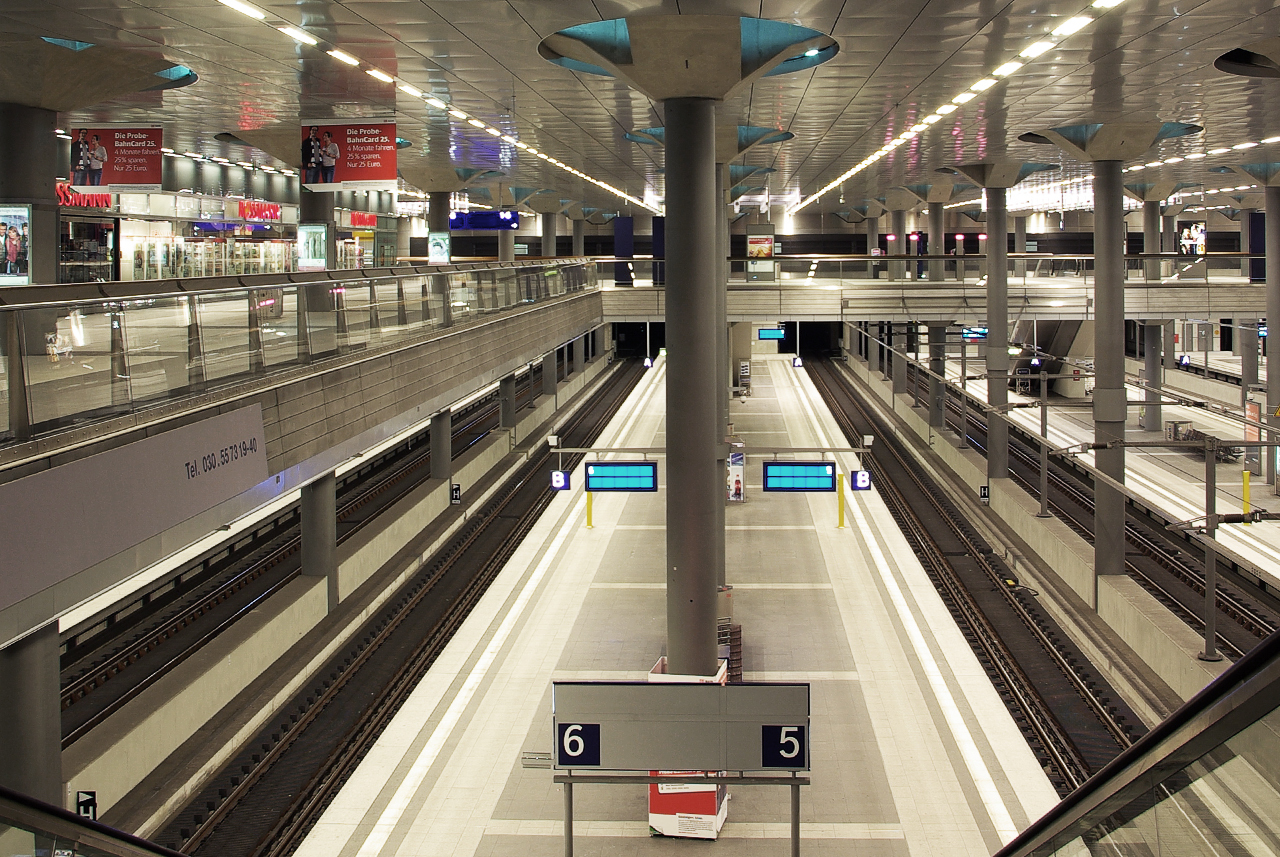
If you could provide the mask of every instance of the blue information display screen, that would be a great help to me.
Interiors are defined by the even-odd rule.
[[[654,492],[658,491],[656,462],[597,462],[586,465],[586,483],[585,490],[589,492]]]
[[[850,473],[850,482],[852,490],[869,490],[871,486],[871,476],[870,471],[862,470],[858,470]]]
[[[763,462],[763,490],[767,492],[835,492],[837,488],[837,480],[835,464],[831,462],[774,462]]]
[[[785,337],[785,330],[782,328],[760,328],[758,331],[758,340],[764,341],[773,340],[783,340]]]

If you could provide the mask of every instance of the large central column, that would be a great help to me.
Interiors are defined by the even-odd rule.
[[[1160,200],[1148,200],[1143,202],[1143,253],[1155,253],[1160,251],[1161,233]],[[1160,258],[1149,258],[1144,260],[1144,276],[1147,281],[1158,281],[1160,277]]]
[[[945,251],[945,217],[944,204],[940,202],[928,202],[928,255],[933,256],[942,256]],[[945,275],[945,262],[939,259],[929,261],[927,268],[930,282],[939,282],[943,280]]]
[[[712,675],[717,670],[716,607],[718,573],[715,546],[716,505],[723,505],[723,473],[717,472],[719,415],[717,385],[717,278],[720,268],[717,258],[714,100],[703,98],[671,98],[664,102],[666,124],[667,236],[666,337],[668,360],[666,384],[667,514],[667,554],[666,558],[668,671],[675,674]]]
[[[888,250],[888,255],[903,255],[907,244],[906,231],[906,210],[893,210],[890,214],[890,233],[893,237],[889,243]],[[905,277],[907,263],[902,261],[889,262],[890,278],[899,281]]]
[[[1142,328],[1144,340],[1144,366],[1146,378],[1144,428],[1149,431],[1160,431],[1162,427],[1162,411],[1161,402],[1163,379],[1163,362],[1162,358],[1164,326],[1163,322],[1142,322]]]
[[[543,212],[541,216],[541,254],[545,257],[557,257],[556,245],[557,235],[557,226],[556,219],[559,215],[553,212]]]
[[[1274,325],[1280,331],[1280,186],[1268,186],[1264,188],[1265,200],[1265,283],[1268,326]],[[1274,416],[1280,409],[1280,349],[1273,340],[1266,349],[1266,367],[1267,371],[1266,402],[1267,421],[1274,427],[1271,440],[1280,432],[1280,417]],[[1267,451],[1266,479],[1269,484],[1276,484],[1276,463],[1274,451]],[[1276,340],[1280,342],[1280,332]]]
[[[1095,270],[1096,279],[1095,350],[1095,387],[1093,397],[1095,442],[1100,444],[1124,440],[1127,409],[1124,382],[1124,239],[1125,233],[1121,160],[1099,160],[1094,162]],[[1124,574],[1125,537],[1124,532],[1125,508],[1124,495],[1114,488],[1100,484],[1095,486],[1095,574]],[[1124,482],[1124,448],[1118,445],[1112,448],[1095,450],[1095,462],[1099,470],[1117,482]]]
[[[728,435],[730,392],[733,381],[733,363],[730,353],[730,341],[727,317],[727,292],[729,241],[726,196],[728,185],[728,167],[718,162],[715,166],[716,250],[716,268],[715,291],[716,295],[717,365],[717,405],[718,417],[716,466],[722,480],[726,478],[728,445],[722,442]],[[726,493],[722,488],[716,506],[716,524],[711,536],[716,551],[717,587],[723,587],[726,583],[725,538]],[[655,236],[659,220],[655,217]]]
[[[878,248],[879,242],[879,217],[868,216],[865,221],[866,225],[867,245],[866,251],[869,256]],[[878,278],[879,274],[877,262],[868,262],[868,274],[869,278]]]
[[[585,229],[586,221],[582,219],[576,219],[572,221],[572,256],[579,257],[585,256]]]
[[[1006,189],[1002,187],[990,187],[985,190],[987,201],[987,283],[986,290],[988,334],[986,340],[986,359],[988,404],[1002,415],[1008,402],[1008,377],[1009,367],[1008,340],[1007,233]],[[1008,477],[1008,426],[1004,419],[993,415],[988,422],[988,447],[987,451],[988,479]]]

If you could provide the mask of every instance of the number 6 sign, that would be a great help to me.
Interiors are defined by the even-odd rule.
[[[558,728],[556,754],[558,766],[570,768],[583,767],[598,767],[600,763],[600,724],[574,724],[560,723]]]
[[[786,769],[807,769],[807,745],[806,726],[763,725],[762,729],[761,748],[761,767],[765,769],[777,768]]]

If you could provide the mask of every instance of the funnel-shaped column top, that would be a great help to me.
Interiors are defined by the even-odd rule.
[[[967,178],[980,188],[1010,188],[1034,173],[1059,169],[1059,164],[1008,162],[983,162],[958,165],[949,169]]]
[[[1235,165],[1232,169],[1236,172],[1267,187],[1280,186],[1280,163],[1259,163],[1255,164]]]
[[[745,154],[756,146],[778,144],[794,138],[794,133],[773,128],[756,126],[730,125],[716,127],[716,163],[727,163]],[[626,140],[644,145],[666,146],[666,129],[660,126],[633,130],[623,135]]]
[[[457,167],[450,164],[407,164],[401,163],[399,172],[406,182],[426,192],[457,192],[474,183],[494,180],[503,177],[505,173],[495,170],[480,168]]]
[[[638,16],[586,23],[557,32],[543,40],[538,51],[546,60],[578,72],[614,77],[656,101],[678,98],[725,99],[740,87],[763,77],[797,72],[821,64],[838,53],[838,45],[831,37],[807,27],[765,19],[716,15],[670,14]]]
[[[1073,125],[1049,129],[1036,133],[1023,134],[1018,138],[1025,142],[1056,145],[1064,151],[1081,160],[1088,161],[1121,161],[1139,158],[1158,142],[1203,131],[1201,126],[1179,122],[1152,121]]]
[[[199,79],[191,69],[174,63],[156,54],[60,38],[0,33],[0,102],[62,112],[80,109],[137,92],[170,89],[189,85]]]

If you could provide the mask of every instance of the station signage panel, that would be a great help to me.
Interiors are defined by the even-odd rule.
[[[300,167],[303,185],[313,191],[395,190],[397,181],[396,123],[379,122],[334,123],[330,121],[303,123],[301,130]]]
[[[519,212],[509,210],[501,210],[491,211],[480,210],[468,212],[456,211],[450,213],[450,229],[455,230],[515,230],[519,228],[520,222]]]
[[[785,328],[777,327],[779,328],[762,328],[758,329],[757,335],[759,341],[777,341],[785,339]]]
[[[586,481],[585,490],[589,492],[654,492],[658,491],[657,462],[639,461],[637,462],[595,462],[585,465]]]
[[[554,470],[551,473],[550,484],[553,491],[569,490],[571,487],[570,471]]]
[[[552,687],[554,752],[552,765],[558,769],[593,769],[616,771],[807,771],[810,766],[810,685],[801,683],[689,684],[633,682],[554,682]]]
[[[859,470],[850,472],[850,484],[851,490],[860,491],[870,489],[872,481],[870,471],[862,470]]]
[[[763,465],[763,491],[768,492],[835,492],[837,488],[837,477],[835,463],[827,461],[810,462],[778,461],[765,461]]]
[[[68,168],[71,186],[82,193],[160,190],[162,185],[164,130],[160,127],[120,127],[72,128]]]

